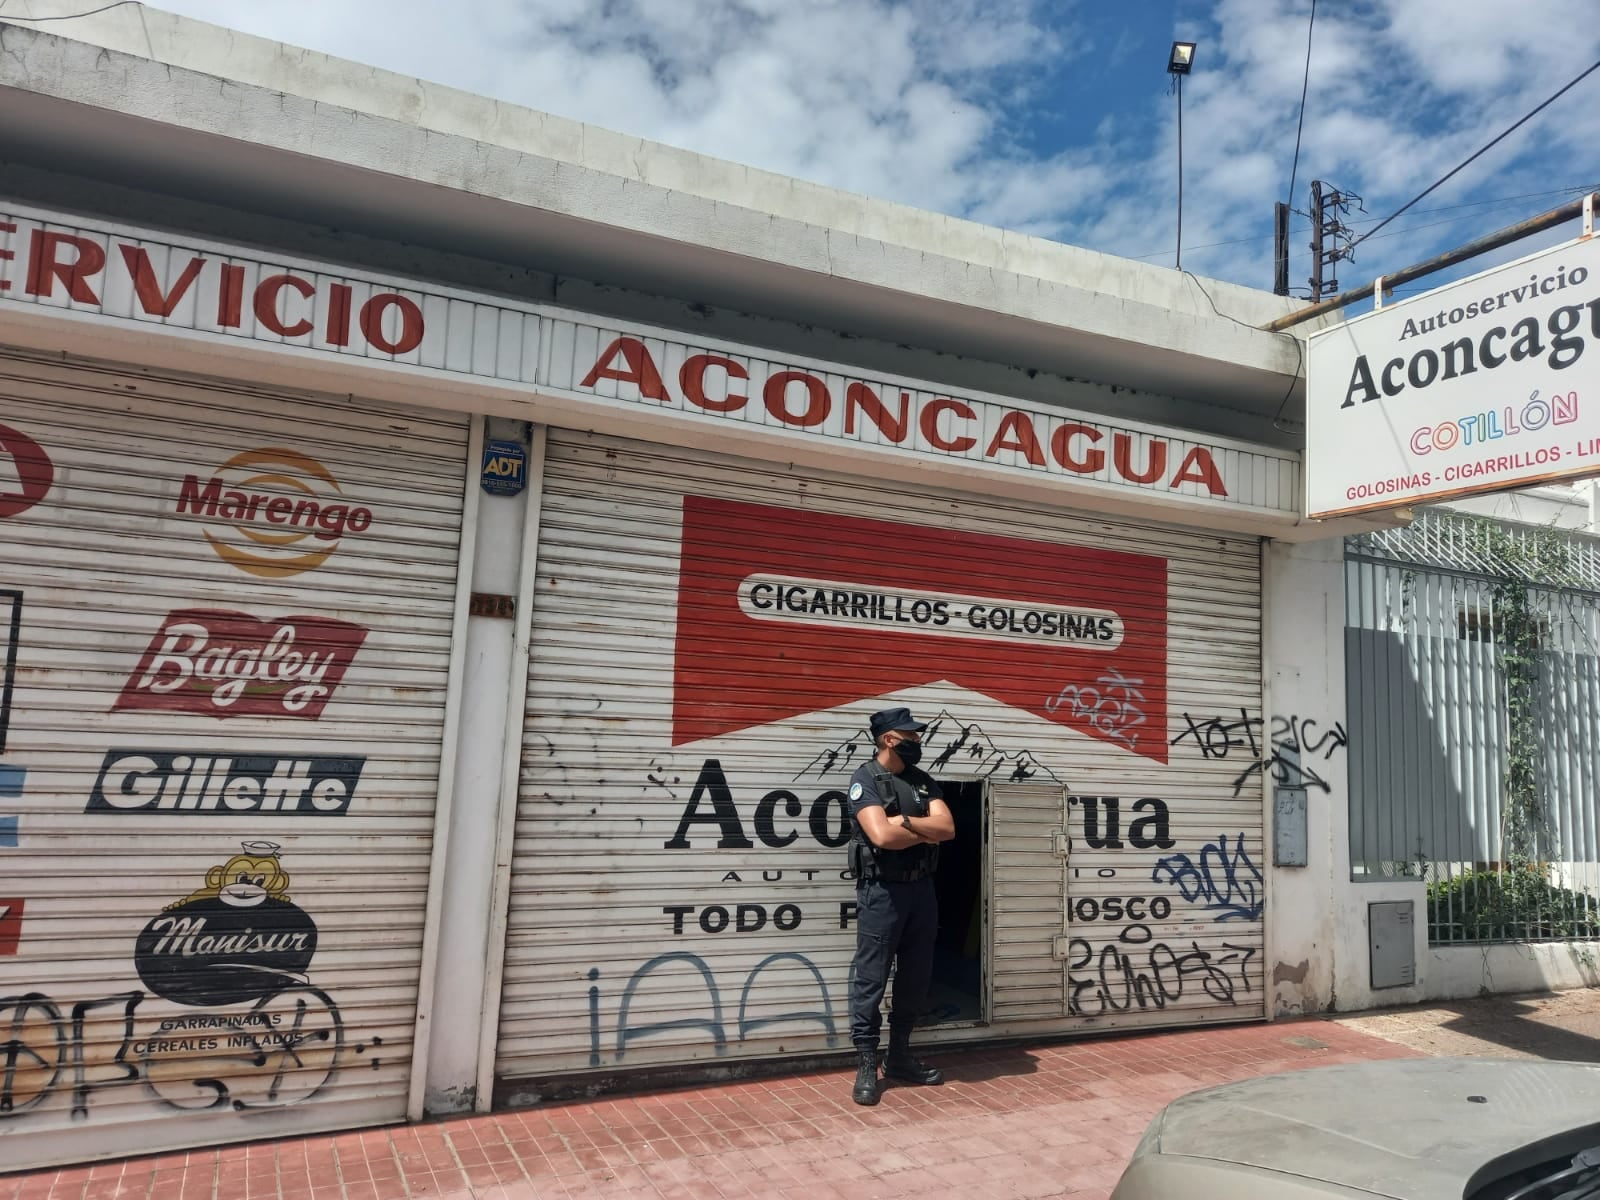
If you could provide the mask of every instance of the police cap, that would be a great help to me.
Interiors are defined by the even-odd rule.
[[[921,732],[927,727],[925,723],[918,722],[913,717],[909,708],[899,707],[877,711],[870,719],[870,734],[875,743],[885,733],[889,731]]]

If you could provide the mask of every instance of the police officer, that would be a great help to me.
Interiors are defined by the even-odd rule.
[[[919,767],[923,725],[903,706],[874,713],[869,726],[877,754],[854,772],[848,792],[853,821],[850,861],[857,887],[857,940],[851,990],[851,1034],[858,1061],[852,1099],[861,1106],[878,1104],[878,1053],[882,1003],[891,964],[895,963],[895,983],[890,1019],[890,1046],[884,1062],[885,1077],[916,1084],[942,1084],[942,1072],[912,1058],[909,1044],[914,1020],[923,1007],[930,979],[937,922],[937,904],[933,881],[939,843],[954,838],[954,822],[937,783]]]

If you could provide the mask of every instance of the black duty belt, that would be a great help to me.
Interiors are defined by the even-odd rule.
[[[866,876],[869,881],[884,882],[914,882],[927,878],[933,874],[933,869],[928,866],[924,866],[904,873],[893,875],[886,874],[881,870]]]

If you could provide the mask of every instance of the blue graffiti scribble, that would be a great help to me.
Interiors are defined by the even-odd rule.
[[[726,1055],[729,1042],[721,990],[713,973],[703,958],[691,952],[670,952],[653,957],[633,972],[623,990],[617,1018],[615,1060],[624,1060],[629,1043],[639,1038],[681,1030],[701,1030],[711,1038],[716,1055]],[[819,969],[809,957],[792,951],[769,954],[748,973],[740,992],[737,1033],[740,1043],[759,1030],[782,1022],[809,1021],[820,1024],[830,1046],[835,1045],[839,1035],[828,987]],[[673,964],[697,971],[705,987],[705,1001],[711,1016],[685,1015],[666,1020],[630,1025],[630,1013],[637,990],[654,973]],[[781,964],[791,964],[808,972],[815,983],[821,1008],[796,1009],[760,1017],[749,1016],[749,1005],[763,973]],[[591,1053],[590,1066],[599,1066],[601,1037],[599,969],[594,967],[587,975],[592,985],[588,990]]]
[[[652,958],[635,971],[624,989],[617,1021],[616,1058],[620,1062],[625,1055],[628,1042],[639,1037],[682,1029],[703,1029],[712,1037],[716,1055],[726,1054],[727,1044],[720,994],[710,969],[698,955],[685,952],[671,952]],[[685,1017],[630,1027],[628,1020],[629,1012],[634,995],[641,982],[659,968],[672,963],[684,963],[698,970],[706,986],[713,1013],[712,1018]]]
[[[1198,864],[1186,854],[1179,853],[1159,859],[1153,871],[1151,880],[1176,887],[1187,902],[1201,904],[1217,914],[1216,921],[1258,921],[1262,917],[1264,902],[1262,890],[1263,875],[1244,850],[1242,831],[1230,846],[1227,834],[1202,848]]]
[[[817,1021],[826,1032],[828,1046],[834,1046],[837,1041],[837,1031],[827,987],[821,973],[812,961],[804,955],[792,952],[781,952],[768,955],[749,973],[741,995],[739,1009],[739,1038],[742,1043],[755,1030],[779,1023],[802,1020]],[[796,964],[809,971],[815,981],[822,1004],[821,1010],[795,1010],[759,1018],[746,1017],[752,990],[762,972],[772,965],[784,962]]]

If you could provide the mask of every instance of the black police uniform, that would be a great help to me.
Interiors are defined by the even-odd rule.
[[[938,915],[933,878],[939,847],[925,844],[901,850],[883,850],[873,845],[863,832],[858,819],[854,819],[849,862],[857,877],[857,942],[851,990],[851,1040],[859,1049],[878,1047],[882,1004],[892,960],[896,966],[890,1026],[892,1035],[908,1037],[912,1023],[925,1004],[931,976]],[[893,824],[902,816],[927,816],[931,800],[943,798],[937,781],[917,767],[907,767],[897,776],[873,758],[854,771],[848,793],[853,819],[867,806],[883,806]]]

